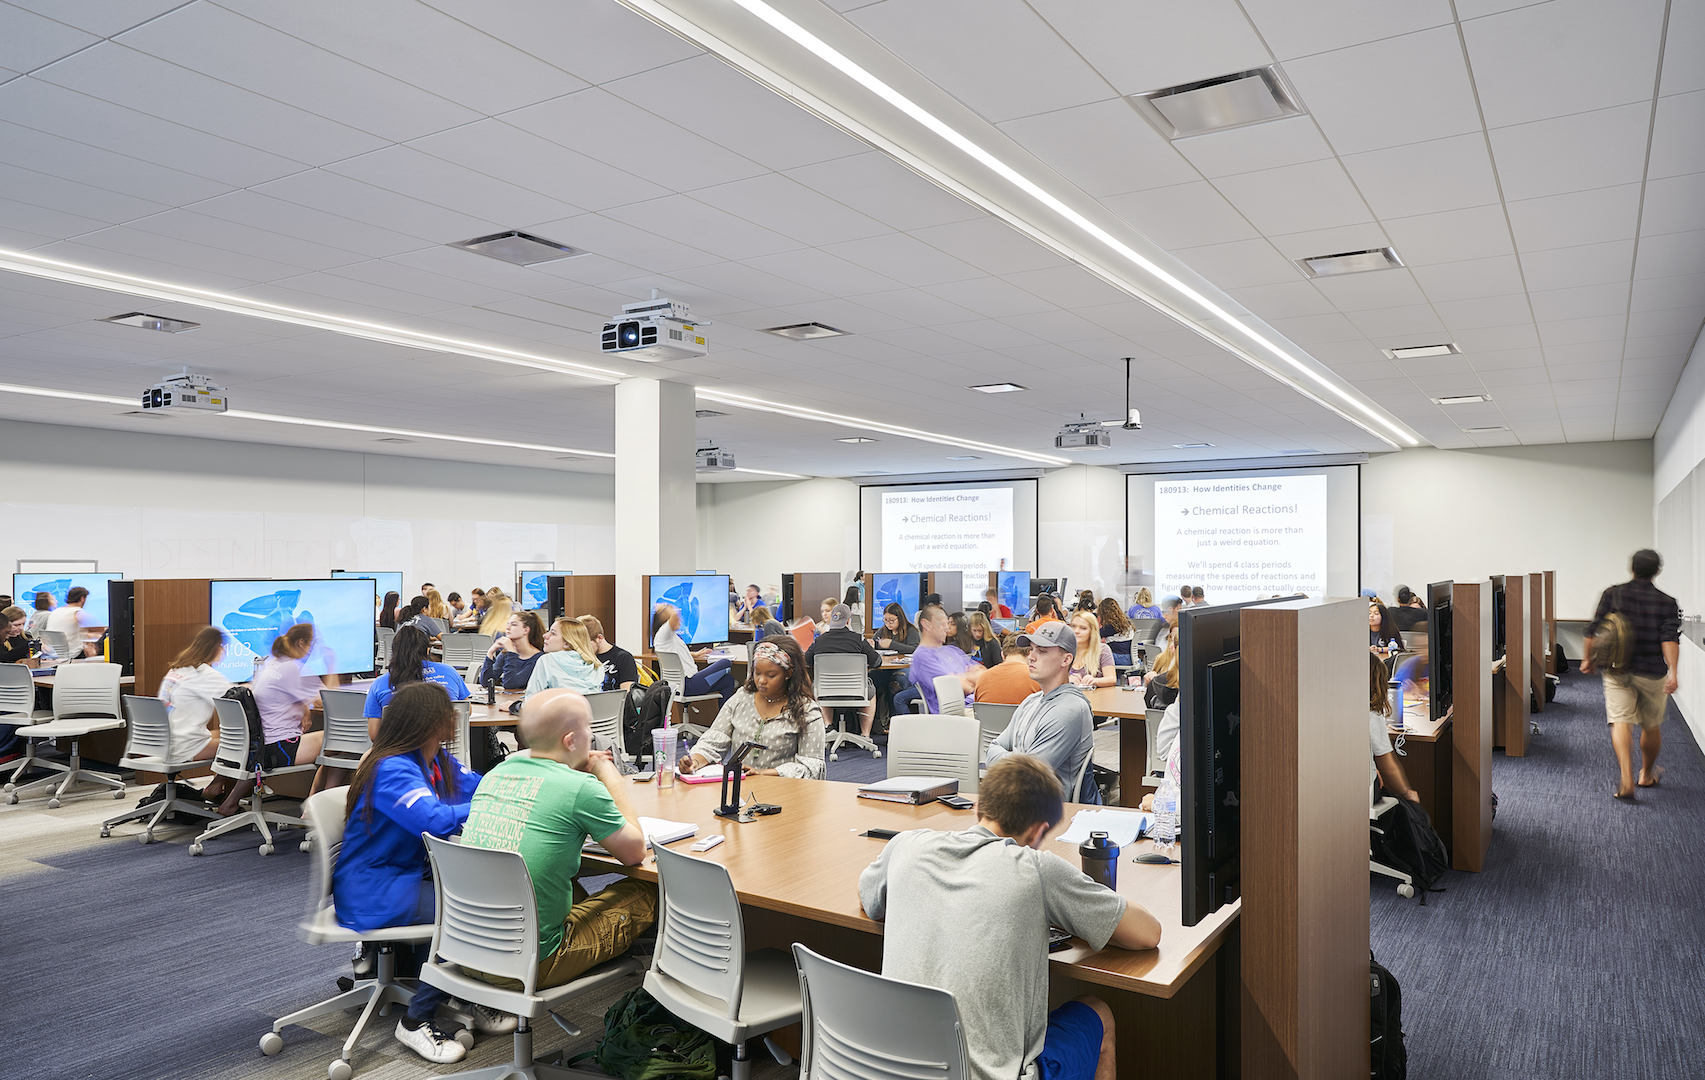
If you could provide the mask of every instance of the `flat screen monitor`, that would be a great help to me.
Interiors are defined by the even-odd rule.
[[[915,573],[877,573],[871,577],[874,602],[870,609],[872,624],[877,625],[890,603],[899,604],[909,622],[915,622],[922,598],[922,575]]]
[[[546,608],[549,603],[549,577],[554,576],[566,576],[561,572],[545,570],[547,571],[524,571],[519,576],[517,594],[521,610],[535,610]]]
[[[730,611],[729,602],[730,577],[724,574],[677,575],[651,575],[648,610],[654,610],[657,604],[668,602],[681,612],[680,637],[690,644],[706,644],[727,641],[729,634]]]
[[[1442,717],[1450,710],[1453,700],[1453,623],[1452,597],[1453,582],[1445,581],[1428,584],[1428,616],[1427,625],[1430,666],[1429,696],[1430,715],[1434,720]]]
[[[991,624],[997,632],[1007,632],[1016,631],[1019,627],[1020,620],[1016,619],[998,619],[990,619]]]
[[[377,600],[375,579],[371,576],[337,579],[251,579],[210,581],[210,623],[225,631],[225,656],[216,668],[236,683],[251,679],[258,659],[270,655],[273,640],[297,623],[313,623],[316,641],[303,663],[303,673],[311,676],[368,672],[375,667],[373,613]]]
[[[1045,593],[1058,596],[1061,581],[1057,578],[1047,578],[1031,577],[1027,596],[1033,598]]]
[[[1493,660],[1501,659],[1505,656],[1506,614],[1506,584],[1504,575],[1496,575],[1491,578],[1492,588],[1492,630]]]
[[[12,578],[12,594],[16,605],[32,613],[35,609],[36,593],[47,592],[52,598],[54,608],[66,603],[68,590],[79,586],[88,590],[89,595],[84,604],[84,623],[95,626],[110,626],[108,583],[125,577],[122,573],[88,572],[84,573],[15,573]]]
[[[379,572],[334,570],[330,576],[335,579],[371,578],[375,580],[377,597],[381,600],[387,592],[396,592],[400,600],[405,601],[412,599],[412,595],[403,592],[403,573],[399,571],[383,571]]]
[[[997,575],[996,589],[999,601],[1013,612],[1014,617],[1028,609],[1031,594],[1030,587],[1032,575],[1026,571],[999,571]]]

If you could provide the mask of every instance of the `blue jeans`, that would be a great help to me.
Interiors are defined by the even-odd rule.
[[[715,692],[721,696],[721,702],[725,704],[738,688],[731,674],[731,661],[727,658],[720,658],[710,663],[700,670],[690,675],[684,682],[684,695],[693,696]]]
[[[912,702],[922,697],[921,690],[916,684],[906,688],[895,695],[892,701],[894,715],[904,715],[912,712]]]
[[[416,1024],[432,1020],[437,1008],[450,999],[447,993],[421,981],[408,1006],[407,1015],[410,1021]],[[434,885],[431,880],[422,880],[415,912],[410,920],[411,924],[427,924],[435,921],[435,900]],[[430,943],[422,943],[411,947],[415,959],[414,968],[416,973],[429,960]]]

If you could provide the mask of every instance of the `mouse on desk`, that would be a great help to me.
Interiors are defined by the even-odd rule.
[[[1169,865],[1173,864],[1173,860],[1166,856],[1152,852],[1145,852],[1134,857],[1133,861],[1137,863],[1159,865]]]

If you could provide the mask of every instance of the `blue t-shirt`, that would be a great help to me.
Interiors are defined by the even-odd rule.
[[[423,669],[424,681],[442,686],[446,689],[452,702],[470,698],[469,688],[460,673],[449,665],[434,661],[426,661]],[[376,680],[368,691],[364,711],[364,718],[379,718],[393,693],[388,672]]]

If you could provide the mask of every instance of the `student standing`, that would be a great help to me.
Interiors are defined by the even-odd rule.
[[[1631,561],[1632,580],[1604,590],[1586,635],[1581,674],[1592,674],[1596,668],[1595,643],[1612,611],[1623,617],[1632,636],[1626,671],[1602,671],[1607,720],[1619,769],[1619,785],[1613,794],[1617,799],[1632,800],[1636,787],[1657,787],[1665,770],[1655,764],[1662,745],[1661,726],[1665,718],[1669,696],[1677,692],[1678,680],[1680,612],[1675,599],[1655,587],[1653,580],[1663,567],[1659,554],[1649,548],[1635,552]],[[1633,731],[1638,726],[1641,763],[1637,782],[1632,769]]]
[[[893,706],[895,714],[909,712],[911,701],[921,696],[929,713],[940,713],[933,679],[939,676],[948,675],[958,676],[965,699],[969,703],[983,669],[962,650],[946,641],[950,623],[947,615],[939,605],[928,605],[921,611],[918,626],[921,644],[914,652],[910,672],[913,685],[895,696]]]
[[[1036,634],[1019,636],[1018,644],[1029,648],[1027,663],[1030,676],[1040,688],[1021,703],[1007,728],[987,747],[987,761],[990,767],[1007,754],[1026,754],[1048,764],[1071,801],[1100,803],[1099,793],[1087,769],[1083,770],[1088,797],[1070,788],[1093,751],[1093,719],[1091,707],[1081,688],[1072,681],[1072,665],[1080,647],[1080,640],[1066,624],[1052,623],[1041,626]]]
[[[813,699],[804,656],[795,640],[787,635],[757,643],[747,683],[721,709],[713,725],[698,742],[681,769],[689,772],[723,758],[731,749],[752,741],[761,745],[743,760],[743,773],[823,780],[826,766],[824,723],[821,709]]]
[[[859,896],[866,915],[885,922],[882,975],[944,989],[955,996],[973,1077],[1089,1080],[1116,1076],[1113,1013],[1093,996],[1069,1001],[1049,1013],[1048,926],[1054,924],[1085,940],[1093,951],[1112,945],[1131,951],[1156,948],[1161,925],[1146,909],[1096,882],[1045,847],[1047,835],[1063,818],[1062,791],[1052,769],[1033,758],[1015,755],[990,767],[979,789],[976,826],[958,833],[916,829],[895,836],[859,878]]]

